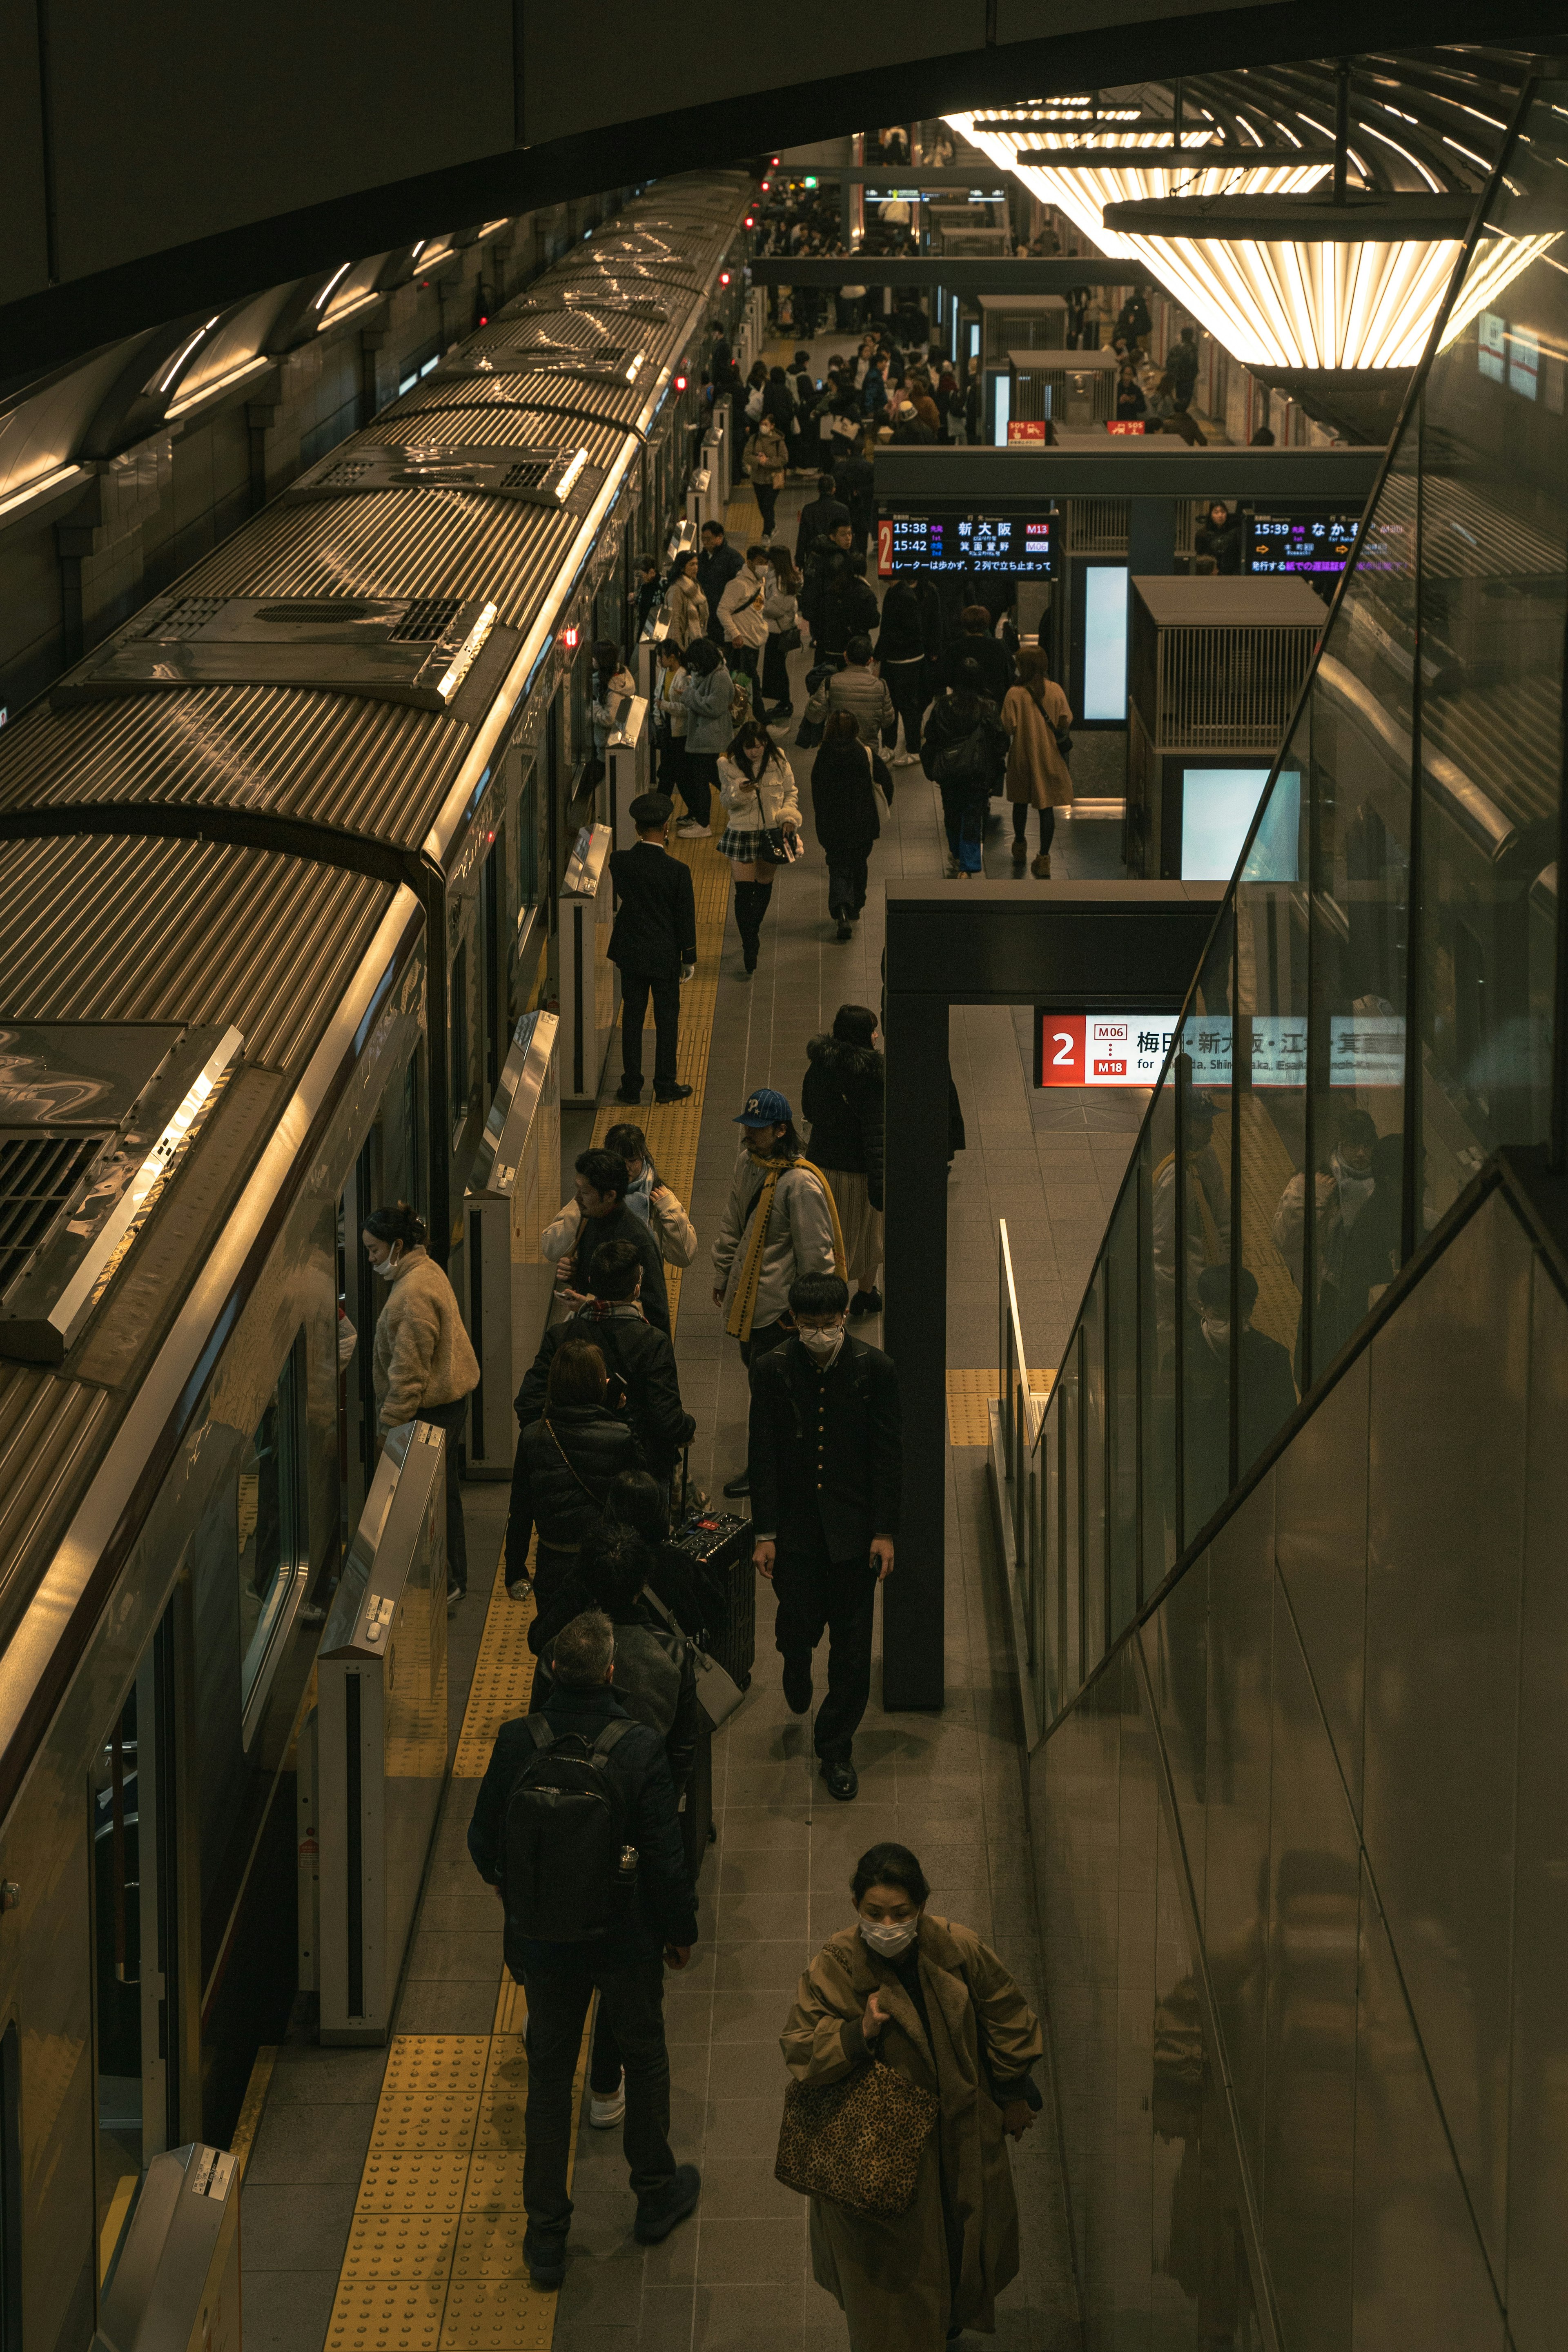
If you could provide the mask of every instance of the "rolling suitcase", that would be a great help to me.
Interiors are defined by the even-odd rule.
[[[752,1559],[753,1541],[751,1522],[728,1513],[710,1512],[690,1518],[673,1535],[673,1542],[698,1560],[724,1595],[719,1622],[707,1627],[709,1651],[742,1691],[749,1686],[754,1656],[755,1636],[755,1573]]]

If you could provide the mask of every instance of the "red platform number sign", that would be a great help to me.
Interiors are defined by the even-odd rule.
[[[878,566],[879,577],[889,577],[893,569],[893,526],[890,520],[879,519],[878,525]]]

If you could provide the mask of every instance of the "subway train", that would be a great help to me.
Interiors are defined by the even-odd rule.
[[[556,898],[595,785],[588,650],[597,635],[629,642],[637,555],[669,547],[694,462],[710,320],[742,319],[746,176],[686,175],[647,189],[65,675],[0,738],[0,2342],[74,2352],[91,2336],[100,2276],[152,2156],[194,2137],[227,2145],[258,2044],[281,2037],[299,1980],[293,1771],[324,1595],[374,1472],[371,1287],[358,1234],[373,1202],[410,1200],[447,1255],[515,1025],[557,986]],[[340,1299],[360,1342],[340,1379]]]

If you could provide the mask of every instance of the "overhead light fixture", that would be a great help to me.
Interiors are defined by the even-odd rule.
[[[1105,208],[1164,198],[1193,199],[1308,196],[1330,170],[1320,154],[1291,163],[1203,165],[1201,154],[1215,134],[1194,127],[1184,134],[1179,165],[1169,135],[1118,132],[1117,144],[1164,149],[1159,163],[1064,168],[1018,162],[1018,148],[1066,143],[1083,152],[1082,137],[1054,131],[1014,108],[1005,117],[1008,129],[989,129],[987,114],[949,116],[947,121],[1073,222],[1103,255],[1141,266],[1245,365],[1306,370],[1390,369],[1415,365],[1427,346],[1462,246],[1458,236],[1342,241],[1324,237],[1321,204],[1314,236],[1226,236],[1217,215],[1207,230],[1194,205],[1180,236],[1106,226]],[[1477,252],[1444,331],[1445,347],[1539,252],[1558,240],[1554,233],[1529,239],[1490,238]]]
[[[317,311],[322,310],[331,294],[353,265],[345,261],[331,276],[316,299],[313,306]]]

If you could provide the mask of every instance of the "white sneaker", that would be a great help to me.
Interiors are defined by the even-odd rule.
[[[690,821],[684,821],[676,827],[678,836],[691,839],[710,837],[710,826],[705,824],[700,825]]]
[[[617,2089],[611,2095],[604,2096],[591,2092],[589,2103],[589,2122],[592,2128],[609,2129],[623,2121],[626,2110],[625,2075],[623,2071]]]
[[[900,765],[919,764],[920,755],[907,749],[898,755],[894,763]]]

